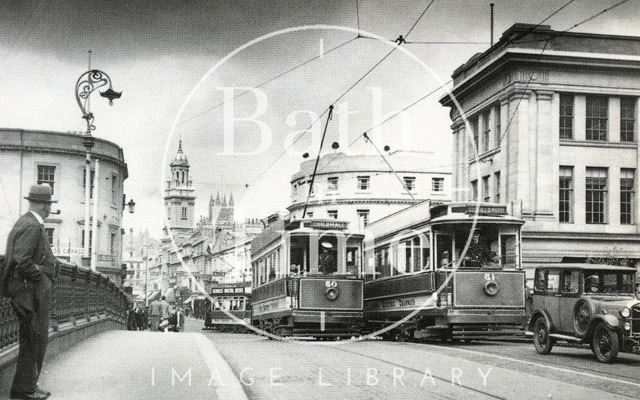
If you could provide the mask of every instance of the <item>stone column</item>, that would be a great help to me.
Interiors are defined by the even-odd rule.
[[[609,97],[608,102],[608,141],[613,142],[620,142],[620,108],[621,102],[619,97]]]
[[[499,106],[501,110],[500,114],[501,122],[500,120],[501,130],[500,135],[502,139],[500,144],[502,156],[502,162],[501,183],[502,203],[507,204],[514,198],[510,194],[510,177],[511,165],[510,165],[512,157],[510,142],[511,133],[506,131],[508,127],[510,115],[509,102],[509,98],[505,96],[500,98],[500,104]]]
[[[523,214],[531,214],[530,202],[529,183],[530,176],[529,165],[529,138],[530,134],[529,125],[529,92],[522,90],[514,90],[510,96],[510,107],[513,117],[510,128],[510,135],[514,143],[513,149],[514,163],[513,162],[514,169],[511,175],[515,178],[509,182],[514,185],[512,191],[514,194],[511,199],[515,205],[514,210],[518,210]]]
[[[583,95],[576,95],[574,101],[574,129],[575,127],[574,136],[574,140],[586,140],[586,97]]]
[[[536,210],[535,208],[536,220],[539,217],[553,219],[554,193],[557,195],[556,180],[553,179],[555,168],[555,160],[553,157],[554,150],[553,130],[552,106],[553,92],[549,91],[536,91],[537,103],[537,148],[535,160],[536,160],[536,179],[532,180],[536,189]]]

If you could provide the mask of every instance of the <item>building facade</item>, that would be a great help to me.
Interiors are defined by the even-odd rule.
[[[432,154],[428,153],[395,151],[386,158],[397,174],[393,173],[385,162],[380,156],[366,155],[349,156],[342,153],[325,155],[321,157],[307,208],[306,218],[333,218],[349,222],[349,229],[360,230],[369,223],[414,204],[429,199],[436,201],[449,201],[451,197],[451,174],[446,166],[436,165]],[[309,191],[315,160],[302,162],[300,169],[291,179],[291,204],[288,208],[291,220],[302,218]]]
[[[51,208],[60,210],[61,214],[51,214],[44,222],[55,256],[82,266],[85,199],[85,148],[83,144],[83,135],[69,133],[13,129],[0,129],[0,200],[4,210],[0,215],[0,244],[4,246],[11,227],[18,217],[28,211],[28,201],[24,199],[31,185],[39,183],[49,184],[53,190],[53,199],[59,201]],[[90,247],[96,246],[97,260],[97,270],[110,276],[116,282],[120,282],[120,269],[122,258],[123,181],[129,176],[122,149],[114,143],[96,137],[91,158],[100,160],[98,193],[94,193],[94,184],[90,189],[90,207],[97,199],[98,203],[97,232],[91,234]]]
[[[543,263],[581,261],[592,259],[637,263],[640,258],[640,245],[637,185],[640,157],[638,146],[638,99],[640,95],[640,37],[631,37],[552,31],[549,26],[516,24],[503,33],[502,38],[488,50],[471,58],[453,73],[454,86],[452,92],[465,114],[457,108],[451,95],[441,98],[441,104],[451,108],[452,129],[454,137],[454,200],[476,200],[506,204],[512,213],[526,220],[523,230],[523,261],[527,267]]]

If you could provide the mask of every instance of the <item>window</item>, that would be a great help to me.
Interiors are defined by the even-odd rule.
[[[444,178],[438,177],[434,177],[436,178],[432,178],[432,191],[435,192],[440,192],[444,191]]]
[[[368,210],[357,210],[357,214],[360,222],[363,227],[368,225],[369,221],[369,217],[370,211]]]
[[[608,100],[606,97],[598,96],[587,96],[586,101],[586,139],[588,140],[607,141],[608,108]]]
[[[92,239],[93,233],[90,229],[89,234],[89,254],[91,254],[92,250],[93,241]],[[82,230],[81,232],[82,234],[81,245],[84,249],[85,243],[84,230]]]
[[[501,200],[500,191],[500,187],[501,183],[500,179],[501,177],[500,172],[495,172],[494,177],[494,199],[495,203],[499,204]]]
[[[495,128],[495,143],[496,147],[500,146],[501,140],[502,131],[501,130],[501,107],[499,103],[495,108],[494,122]]]
[[[573,129],[574,107],[574,96],[569,94],[560,94],[559,127],[559,135],[560,139],[573,139]]]
[[[607,222],[607,168],[588,168],[586,170],[586,223],[591,224],[603,224]]]
[[[90,192],[89,190],[90,195],[90,199],[93,199],[94,186],[95,170],[91,170],[90,175]],[[83,169],[83,189],[86,188],[85,182],[86,176],[86,169]]]
[[[52,188],[52,195],[54,191],[55,173],[55,166],[43,165],[38,165],[37,168],[38,177],[37,178],[37,184],[47,184]]]
[[[472,182],[471,180],[471,200],[476,201],[478,198],[478,189],[477,180],[473,180]]]
[[[111,232],[110,235],[110,253],[111,255],[115,255],[116,243],[116,234],[113,232]]]
[[[337,191],[338,189],[338,177],[329,177],[328,180],[328,186],[327,190],[330,191]]]
[[[559,271],[549,271],[547,277],[546,288],[546,292],[549,293],[555,293],[559,292],[560,284],[560,280]]]
[[[47,235],[48,241],[50,246],[53,246],[54,240],[54,228],[47,228],[49,227],[45,228]]]
[[[573,223],[573,167],[567,166],[561,166],[559,173],[559,222],[569,223]]]
[[[636,99],[628,97],[621,98],[620,111],[620,141],[627,142],[635,142],[635,105]]]
[[[306,213],[306,217],[311,218],[313,218],[314,213],[310,211]]]
[[[412,191],[415,190],[415,177],[403,177],[403,181],[404,185],[408,191]]]
[[[633,224],[635,219],[634,212],[634,200],[635,198],[634,181],[635,170],[631,169],[622,169],[620,177],[620,224]]]
[[[357,189],[362,191],[369,190],[370,186],[370,177],[368,176],[359,176],[358,178],[357,176],[358,184]]]
[[[118,179],[117,175],[113,174],[112,175],[111,184],[112,204],[113,205],[117,205],[118,203],[119,196],[118,195]]]
[[[483,152],[485,152],[489,150],[489,139],[491,131],[489,124],[489,113],[488,111],[482,114],[483,130],[482,146]]]
[[[338,211],[336,210],[328,210],[327,213],[329,218],[336,219],[338,219]]]
[[[491,196],[489,186],[489,177],[488,175],[484,177],[483,176],[482,181],[483,201],[486,202],[490,202],[491,198]]]
[[[578,294],[580,287],[580,273],[577,271],[563,271],[562,276],[562,292],[569,294]]]
[[[479,150],[479,116],[473,120],[472,126],[474,142],[475,147],[473,150],[474,153],[477,153]]]
[[[181,210],[181,218],[184,220],[188,219],[187,214],[187,207],[182,207]]]

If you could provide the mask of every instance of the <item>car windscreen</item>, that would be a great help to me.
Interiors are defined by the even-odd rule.
[[[584,292],[587,293],[614,294],[634,294],[634,274],[630,273],[611,271],[584,271]]]

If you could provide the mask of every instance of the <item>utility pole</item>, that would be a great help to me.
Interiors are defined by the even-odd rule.
[[[145,302],[145,306],[148,307],[148,277],[149,273],[148,262],[148,237],[147,235],[145,242],[145,247],[144,245],[145,251]]]

